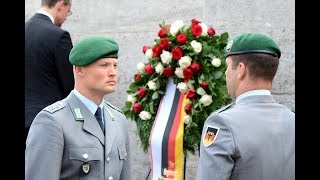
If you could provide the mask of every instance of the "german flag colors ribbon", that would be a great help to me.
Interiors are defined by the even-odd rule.
[[[183,178],[184,165],[183,144],[184,124],[184,120],[185,113],[184,108],[187,103],[186,95],[178,90],[176,85],[173,82],[172,78],[169,78],[168,81],[165,94],[162,98],[160,102],[155,120],[151,131],[150,138],[150,149],[152,168],[151,175],[153,180],[164,179],[171,180],[182,180]]]

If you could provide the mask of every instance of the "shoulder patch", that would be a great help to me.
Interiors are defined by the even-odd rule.
[[[205,133],[203,136],[203,140],[202,141],[205,147],[207,147],[211,145],[215,141],[220,129],[219,127],[209,126],[209,124],[206,128]]]
[[[105,100],[105,104],[115,110],[123,114],[124,114],[120,109],[106,101]]]
[[[232,105],[235,103],[231,103],[227,105],[222,107],[219,109],[213,112],[215,113],[219,113],[229,108],[230,106],[231,108],[231,104]]]
[[[63,101],[58,101],[44,108],[44,110],[50,112],[51,114],[65,107],[66,106],[64,102],[63,104]]]

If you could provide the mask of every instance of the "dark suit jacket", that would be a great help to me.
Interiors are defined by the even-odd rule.
[[[29,128],[35,116],[45,107],[53,103],[66,97],[70,93],[74,86],[74,80],[73,76],[72,65],[69,61],[69,53],[73,46],[70,35],[68,32],[53,24],[49,17],[42,14],[37,13],[25,23],[25,127]]]

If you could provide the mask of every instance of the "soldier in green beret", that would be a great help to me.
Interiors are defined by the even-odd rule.
[[[130,153],[128,127],[129,122],[124,115],[122,111],[105,100],[105,95],[115,92],[118,78],[118,54],[119,46],[113,39],[105,37],[95,36],[80,40],[72,49],[69,56],[69,60],[73,65],[73,69],[75,84],[74,88],[68,96],[64,99],[46,107],[37,115],[32,124],[26,141],[25,164],[25,174],[26,180],[65,179],[88,179],[131,180]]]
[[[234,179],[241,180],[267,180],[274,179],[291,180],[295,179],[295,114],[285,106],[280,104],[275,101],[271,94],[272,83],[277,70],[281,53],[280,49],[276,43],[267,35],[260,33],[244,33],[233,38],[227,45],[225,49],[227,68],[225,73],[228,93],[234,102],[211,114],[206,120],[203,128],[200,149],[200,156],[197,173],[197,180],[215,179],[224,180]]]

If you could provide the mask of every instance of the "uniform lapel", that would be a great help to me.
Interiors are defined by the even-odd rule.
[[[78,99],[74,93],[71,93],[67,99],[69,105],[74,116],[75,120],[79,121],[83,121],[83,129],[94,136],[98,138],[100,142],[104,145],[105,144],[104,137],[103,133],[97,121],[94,116],[82,102]]]
[[[112,110],[109,108],[108,110],[105,104],[104,108],[104,112],[105,126],[106,143],[105,150],[107,156],[110,152],[116,135],[116,130],[117,128],[115,120],[114,114],[112,114]]]

